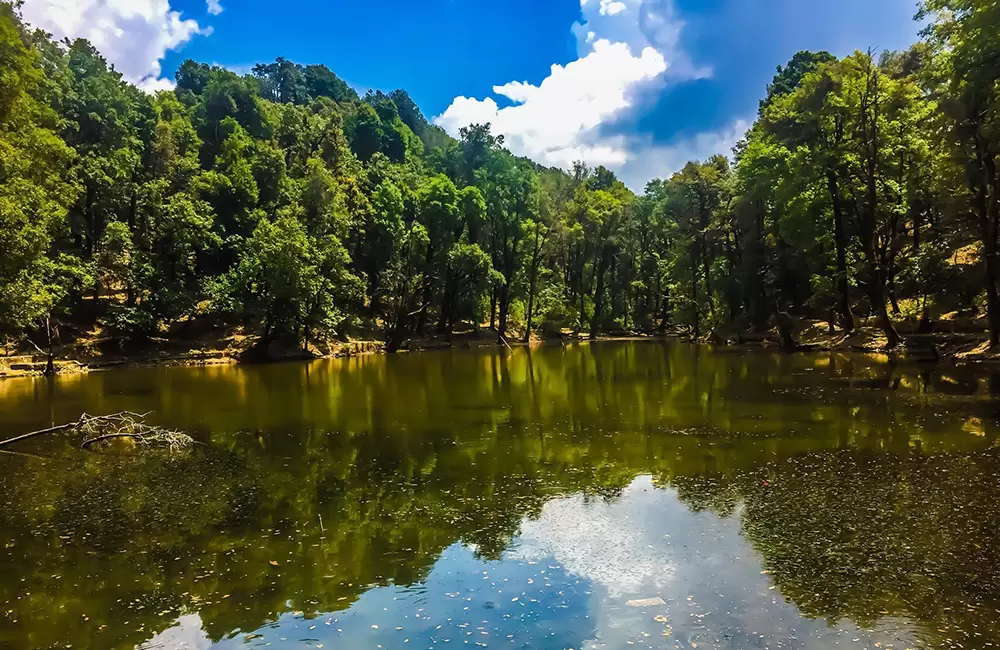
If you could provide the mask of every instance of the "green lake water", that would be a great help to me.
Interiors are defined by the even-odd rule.
[[[0,455],[0,648],[212,648],[447,649],[752,648],[998,648],[1000,636],[1000,377],[899,364],[877,356],[721,351],[674,342],[644,341],[480,351],[462,350],[248,367],[154,368],[0,382],[0,438],[76,419],[83,412],[152,411],[152,421],[189,432],[201,443],[188,453],[135,452],[124,445],[83,452],[75,435],[53,434],[14,445]]]

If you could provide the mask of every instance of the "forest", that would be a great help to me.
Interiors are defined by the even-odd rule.
[[[763,95],[756,121],[731,155],[693,162],[635,194],[607,169],[580,161],[570,170],[546,168],[512,154],[487,123],[464,128],[457,140],[429,122],[405,90],[359,94],[327,67],[278,59],[244,74],[188,60],[177,70],[175,90],[148,94],[127,83],[86,40],[59,42],[21,22],[16,4],[0,3],[0,333],[8,349],[50,348],[96,330],[133,343],[186,334],[205,326],[239,329],[261,345],[283,340],[301,347],[352,336],[375,335],[393,352],[415,337],[488,328],[501,341],[574,333],[591,337],[622,332],[682,331],[699,338],[719,330],[765,332],[786,315],[821,320],[842,331],[877,326],[889,348],[899,345],[901,322],[930,331],[942,317],[982,318],[992,346],[1000,344],[997,249],[1000,213],[1000,5],[992,0],[924,0],[917,17],[924,26],[921,40],[905,52],[858,51],[842,59],[825,52],[800,52],[779,69]]]

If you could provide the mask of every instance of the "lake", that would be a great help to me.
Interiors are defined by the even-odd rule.
[[[459,350],[247,367],[151,368],[0,382],[0,438],[73,420],[83,412],[151,411],[154,422],[182,429],[202,442],[187,453],[137,452],[125,446],[83,452],[75,435],[55,434],[19,443],[0,455],[0,648],[334,648],[343,650],[494,648],[550,650],[617,648],[988,648],[1000,645],[1000,378],[903,364],[879,356],[836,353],[783,355],[764,351],[718,350],[669,341],[635,341],[496,350]]]

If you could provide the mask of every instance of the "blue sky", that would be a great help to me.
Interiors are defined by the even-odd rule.
[[[801,49],[825,49],[842,56],[857,48],[901,49],[917,40],[916,0],[495,0],[349,1],[329,0],[27,0],[24,17],[59,36],[88,36],[128,78],[151,89],[168,87],[174,71],[186,57],[246,71],[253,63],[281,56],[303,63],[324,63],[357,88],[406,89],[429,117],[453,133],[470,121],[490,120],[505,135],[512,150],[547,164],[568,166],[577,157],[613,168],[636,190],[653,176],[665,176],[691,158],[726,152],[749,124],[774,69]]]

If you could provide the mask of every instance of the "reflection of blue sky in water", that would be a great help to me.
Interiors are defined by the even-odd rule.
[[[243,631],[213,647],[199,630],[197,615],[181,617],[177,625],[149,642],[143,648],[290,648],[317,647],[347,649],[497,647],[589,650],[593,648],[905,648],[919,646],[911,626],[897,619],[883,618],[875,630],[863,631],[851,623],[804,619],[792,603],[786,603],[761,567],[755,552],[740,534],[739,512],[725,519],[709,513],[692,513],[671,490],[657,490],[649,477],[639,477],[614,501],[578,496],[554,500],[545,505],[539,519],[524,521],[521,533],[499,563],[479,561],[471,549],[456,543],[442,554],[425,582],[408,588],[388,587],[371,589],[347,610],[308,619],[288,613],[273,625],[254,631]],[[664,605],[630,606],[628,600],[662,598]]]

